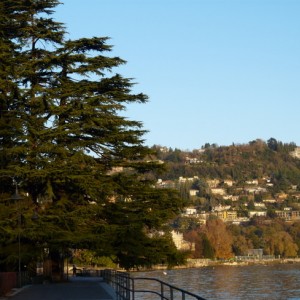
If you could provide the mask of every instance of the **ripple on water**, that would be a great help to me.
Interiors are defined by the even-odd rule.
[[[161,271],[142,272],[132,273],[133,277],[154,277],[171,284],[199,295],[209,300],[216,299],[229,299],[233,300],[246,299],[272,299],[276,300],[291,299],[300,299],[300,264],[279,264],[277,265],[270,265],[266,266],[262,265],[242,266],[220,266],[189,269],[173,270],[168,270],[166,275]],[[143,294],[136,297],[136,299],[143,299],[147,300],[158,299],[156,295],[151,295]],[[148,281],[143,284],[143,289],[156,288],[154,284]]]

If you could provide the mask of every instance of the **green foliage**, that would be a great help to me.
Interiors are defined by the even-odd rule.
[[[172,225],[176,230],[180,232],[184,232],[192,230],[200,226],[195,218],[183,217],[178,217],[173,221]]]
[[[206,234],[203,234],[202,238],[203,252],[203,257],[206,258],[214,259],[215,257],[215,251],[213,247]]]
[[[286,190],[289,185],[293,184],[298,185],[300,178],[300,160],[292,157],[289,153],[294,150],[296,146],[293,142],[286,144],[271,138],[268,142],[257,140],[253,141],[248,144],[214,147],[207,147],[203,148],[204,152],[188,152],[180,151],[181,157],[195,157],[200,162],[193,164],[188,164],[183,160],[169,160],[168,158],[174,156],[176,152],[170,149],[167,153],[158,151],[157,157],[168,162],[168,172],[161,176],[162,179],[178,179],[179,176],[190,177],[197,175],[200,179],[218,178],[222,181],[229,178],[241,184],[248,180],[260,178],[270,178],[274,184],[274,188],[280,190]],[[272,150],[275,146],[270,145],[276,145],[276,151]]]
[[[167,239],[151,238],[150,233],[157,231],[179,212],[184,203],[173,190],[154,190],[152,174],[162,169],[161,163],[149,161],[153,151],[143,145],[144,128],[141,122],[125,118],[122,113],[130,103],[147,103],[147,96],[141,93],[132,93],[133,83],[114,71],[126,62],[118,57],[106,56],[112,48],[107,37],[82,38],[75,40],[65,40],[65,26],[52,18],[53,9],[60,3],[55,0],[2,0],[0,6],[0,62],[0,176],[1,180],[0,197],[3,203],[13,191],[10,177],[15,177],[24,200],[31,204],[21,210],[25,220],[21,235],[22,246],[32,247],[45,260],[50,253],[64,255],[72,248],[88,249],[109,257],[128,268],[142,264],[150,264],[157,261],[160,253],[167,260],[174,256],[173,247]],[[15,209],[9,200],[4,204],[7,217],[1,218],[0,259],[7,260],[7,249],[16,242],[15,223],[10,224],[6,219]],[[157,249],[154,245],[158,242],[165,250],[154,255],[147,251],[147,259],[141,258],[146,249]],[[133,239],[128,243],[124,242],[128,236]],[[38,218],[30,219],[35,214]]]
[[[116,258],[112,257],[112,258],[104,256],[97,256],[95,251],[93,251],[85,249],[78,249],[80,250],[75,250],[73,253],[73,257],[72,262],[77,266],[89,266],[111,268],[115,268],[118,266],[112,261]]]

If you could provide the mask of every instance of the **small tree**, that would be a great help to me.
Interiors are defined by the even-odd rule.
[[[227,230],[226,225],[227,224],[224,224],[222,220],[218,219],[209,219],[211,220],[207,220],[206,225],[202,228],[203,232],[207,237],[214,250],[215,257],[220,259],[221,258],[225,258],[223,259],[229,258],[233,256],[232,249],[232,240],[233,242],[232,236],[229,230]]]
[[[215,257],[215,252],[214,248],[208,238],[206,234],[202,234],[202,245],[203,257],[206,258],[214,259]]]

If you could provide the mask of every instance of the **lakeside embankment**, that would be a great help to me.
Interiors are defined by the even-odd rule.
[[[248,258],[250,259],[236,260],[222,260],[200,259],[188,259],[186,264],[172,267],[172,269],[179,269],[198,268],[212,266],[220,266],[224,265],[229,266],[243,266],[260,264],[261,265],[286,264],[300,263],[300,258],[270,258],[266,259],[262,258]],[[164,270],[169,268],[164,265],[158,265],[146,270]],[[144,269],[140,269],[137,271],[147,271]]]
[[[296,263],[300,263],[300,258],[270,258],[266,259],[262,258],[249,258],[251,259],[235,260],[210,260],[192,259],[187,261],[186,267],[201,267],[219,265],[230,265],[234,266],[237,265],[241,265],[268,264],[277,264]]]
[[[259,265],[265,265],[288,264],[295,264],[300,263],[300,258],[244,258],[242,259],[221,260],[213,259],[187,259],[186,264],[171,267],[171,268],[166,265],[156,265],[149,268],[144,268],[140,267],[135,269],[130,269],[129,272],[139,272],[160,270],[175,269],[189,269],[205,267],[214,266],[236,266]],[[100,271],[105,269],[92,268],[89,266],[78,268],[80,271],[77,276],[82,276],[82,273],[91,273]],[[124,272],[127,270],[121,268],[117,268],[114,270]]]

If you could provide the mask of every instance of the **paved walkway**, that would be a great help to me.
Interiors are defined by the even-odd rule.
[[[88,277],[74,277],[70,278],[69,282],[63,283],[55,283],[37,284],[26,286],[12,294],[4,299],[15,300],[115,300],[116,298],[113,289],[102,280],[102,278]]]

